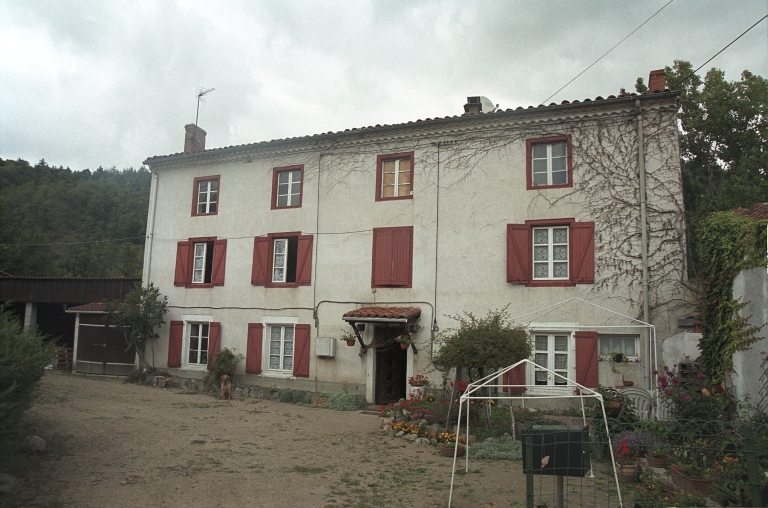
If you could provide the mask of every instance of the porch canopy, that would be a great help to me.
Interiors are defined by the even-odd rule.
[[[409,325],[418,321],[421,315],[421,309],[418,307],[394,307],[370,306],[368,307],[363,307],[349,311],[343,314],[342,319],[351,325],[360,345],[363,350],[368,347],[363,342],[362,337],[358,329],[357,324],[372,324],[380,326],[400,327],[410,334]]]

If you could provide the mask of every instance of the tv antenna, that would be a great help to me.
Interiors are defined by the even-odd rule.
[[[207,94],[211,92],[215,91],[215,88],[210,88],[206,90],[200,88],[197,94],[197,108],[195,126],[197,127],[199,115],[199,110],[201,99]]]

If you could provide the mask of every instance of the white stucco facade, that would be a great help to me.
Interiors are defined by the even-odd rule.
[[[202,316],[220,324],[220,346],[247,353],[250,324],[262,324],[261,374],[247,374],[243,363],[236,381],[323,391],[352,391],[377,401],[375,350],[349,346],[337,340],[334,356],[316,356],[317,337],[339,337],[351,327],[341,319],[345,312],[362,307],[389,305],[422,309],[414,348],[407,351],[405,377],[424,372],[439,384],[440,376],[430,363],[434,334],[457,324],[449,316],[467,312],[481,314],[510,304],[510,315],[522,315],[575,296],[642,321],[643,305],[637,133],[635,99],[640,98],[644,126],[648,221],[649,308],[659,341],[676,333],[677,319],[690,312],[685,286],[684,224],[676,120],[676,93],[653,94],[413,122],[152,158],[146,161],[154,175],[148,248],[146,282],[153,282],[169,300],[168,321],[184,321],[184,350],[179,375],[202,376],[201,368],[188,365],[189,316]],[[549,220],[573,231],[574,224],[594,223],[594,282],[544,285],[509,282],[509,226]],[[253,283],[254,237],[287,232],[312,236],[310,284],[293,287],[270,287]],[[372,287],[373,230],[396,227],[412,227],[411,287]],[[194,238],[227,239],[223,284],[206,287],[175,285],[178,243]],[[571,169],[567,186],[530,188],[530,140],[567,138]],[[269,333],[291,325],[310,325],[308,377],[269,368]],[[410,196],[395,200],[377,199],[377,157],[412,152],[413,175]],[[617,374],[606,361],[598,365],[600,384],[619,384],[623,375],[641,387],[648,370],[641,330],[630,328],[598,331],[602,335],[637,336],[638,362],[619,365]],[[304,167],[300,207],[274,207],[273,176],[275,168]],[[581,327],[627,324],[597,307],[568,306],[542,321],[577,323]],[[217,213],[200,215],[191,214],[195,179],[218,177]],[[576,367],[574,331],[540,329],[533,332],[567,337],[566,368],[573,377]],[[155,345],[157,365],[162,366],[169,344],[170,324]],[[366,344],[373,340],[376,327],[368,325],[363,335]]]

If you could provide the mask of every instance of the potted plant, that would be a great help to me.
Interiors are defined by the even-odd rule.
[[[357,337],[353,334],[350,332],[344,332],[340,338],[339,340],[343,341],[344,343],[345,341],[348,346],[355,346],[355,345],[357,341]]]
[[[669,456],[668,451],[666,444],[659,444],[648,452],[645,457],[650,467],[659,468],[666,468],[667,466]]]
[[[637,468],[636,457],[632,453],[628,445],[628,440],[624,439],[619,443],[615,450],[616,462],[616,471],[619,479],[626,481],[635,481],[637,477]]]
[[[411,393],[414,398],[420,399],[423,395],[424,387],[428,386],[429,382],[428,377],[422,374],[416,374],[415,376],[411,376],[408,380],[408,383],[411,387]]]
[[[440,432],[437,437],[439,449],[444,456],[453,457],[455,452],[456,456],[463,456],[465,452],[465,438],[461,436],[457,437],[454,432]]]
[[[404,333],[395,337],[395,341],[399,343],[402,349],[408,349],[409,346],[415,343],[410,335],[406,333]]]
[[[674,484],[684,490],[691,492],[699,492],[708,497],[711,493],[712,480],[706,477],[707,471],[697,465],[689,464],[683,465],[669,465],[670,475]]]

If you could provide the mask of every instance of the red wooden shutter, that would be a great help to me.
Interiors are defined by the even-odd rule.
[[[297,377],[309,377],[309,354],[310,332],[310,325],[295,324],[294,345],[293,375]]]
[[[266,285],[268,275],[267,272],[269,253],[270,240],[269,237],[264,236],[262,237],[255,237],[254,242],[254,246],[252,272],[252,284],[259,285]]]
[[[391,286],[411,288],[412,284],[412,265],[413,243],[413,227],[403,227],[401,228],[393,228],[392,235],[392,263]]]
[[[507,282],[517,284],[526,284],[530,282],[531,278],[531,239],[529,226],[522,224],[507,224]]]
[[[593,284],[595,279],[594,272],[595,259],[594,256],[594,222],[577,222],[572,224],[570,229],[571,241],[571,281],[574,283],[589,284]]]
[[[372,287],[386,286],[390,284],[390,279],[392,268],[392,249],[393,237],[391,228],[374,228],[373,233],[372,281]]]
[[[313,235],[302,235],[298,237],[296,276],[296,283],[299,285],[311,285],[312,267],[312,255]]]
[[[211,282],[215,286],[223,286],[225,277],[226,251],[227,243],[227,239],[214,240],[213,257]]]
[[[175,286],[186,286],[189,282],[191,275],[189,265],[189,259],[191,243],[188,241],[177,242],[177,252],[175,272],[174,283]]]
[[[587,331],[577,331],[575,335],[576,382],[581,385],[587,388],[596,388],[598,385],[598,347],[597,349],[598,336],[597,332]]]
[[[171,321],[170,325],[167,366],[170,368],[177,368],[181,366],[182,343],[183,337],[183,331],[184,325],[183,321]]]
[[[263,325],[262,323],[248,323],[248,331],[246,355],[246,373],[251,374],[260,374],[262,371],[262,347]]]
[[[208,370],[213,370],[213,361],[217,352],[220,350],[220,336],[221,322],[211,322],[209,325],[209,336],[208,347],[207,366]]]
[[[504,384],[525,385],[526,383],[526,364],[524,363],[504,374]],[[526,386],[513,386],[511,387],[504,387],[502,391],[512,393],[522,393],[526,391]]]

